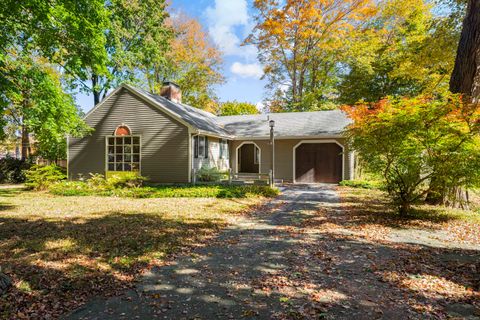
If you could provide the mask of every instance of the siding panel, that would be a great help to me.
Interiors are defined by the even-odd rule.
[[[225,171],[229,169],[229,160],[225,158],[220,160],[220,139],[212,137],[208,137],[208,145],[209,151],[208,149],[209,158],[198,157],[200,158],[193,158],[193,168],[197,171],[204,166],[209,167],[214,167],[222,171]],[[193,150],[194,146],[193,137],[192,138],[192,157],[194,154]]]
[[[189,135],[187,127],[155,107],[149,105],[126,90],[122,89],[89,115],[86,121],[95,130],[91,136],[80,139],[69,138],[69,178],[74,179],[81,175],[86,176],[90,173],[105,173],[105,136],[112,135],[117,126],[124,124],[129,126],[133,135],[141,135],[141,174],[149,178],[151,182],[180,183],[188,182],[188,171],[189,163],[188,159]]]

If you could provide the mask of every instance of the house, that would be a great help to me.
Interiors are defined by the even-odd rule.
[[[262,114],[255,115],[218,116],[181,103],[181,90],[175,83],[167,82],[158,96],[143,90],[125,84],[120,86],[86,115],[85,120],[95,130],[91,135],[83,138],[68,138],[68,176],[72,179],[92,173],[104,174],[109,171],[138,171],[153,182],[164,183],[192,183],[194,173],[203,166],[216,167],[221,170],[232,169],[234,173],[269,173],[272,159],[269,120],[275,120],[274,166],[275,178],[294,183],[336,182],[353,177],[353,154],[349,151],[341,134],[350,121],[341,110],[310,112]]]

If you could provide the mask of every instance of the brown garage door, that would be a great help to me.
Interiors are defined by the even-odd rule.
[[[318,182],[333,183],[339,183],[342,179],[342,148],[338,145],[334,143],[304,143],[296,148],[295,153],[295,181],[301,183],[314,183]]]

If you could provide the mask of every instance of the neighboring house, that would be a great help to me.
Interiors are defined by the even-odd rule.
[[[181,91],[174,83],[166,83],[159,96],[125,84],[119,87],[87,114],[85,120],[94,130],[92,135],[82,138],[68,138],[68,176],[72,179],[92,173],[104,174],[109,171],[138,171],[153,182],[164,183],[191,183],[194,173],[203,166],[216,167],[221,170],[232,169],[234,173],[269,173],[271,164],[271,153],[269,120],[275,120],[275,178],[298,183],[330,182],[335,183],[345,179],[351,179],[353,174],[353,154],[349,152],[341,133],[350,122],[341,110],[232,116],[218,116],[181,103]]]

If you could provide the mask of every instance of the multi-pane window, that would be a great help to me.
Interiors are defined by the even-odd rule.
[[[107,167],[108,171],[140,171],[140,136],[124,135],[122,136],[117,136],[107,137]]]

